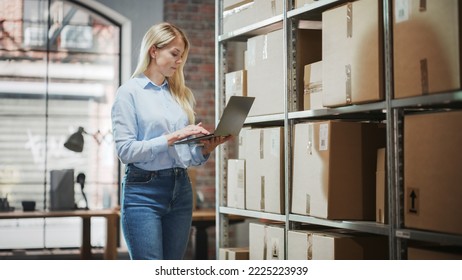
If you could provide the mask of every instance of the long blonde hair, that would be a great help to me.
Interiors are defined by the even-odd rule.
[[[137,67],[132,75],[132,78],[137,76],[146,70],[151,61],[151,57],[149,51],[152,46],[156,46],[157,48],[161,48],[170,43],[176,36],[180,36],[184,43],[185,47],[182,57],[182,63],[171,77],[167,77],[168,84],[172,95],[186,113],[190,124],[194,124],[195,120],[194,108],[195,104],[195,99],[190,89],[185,84],[183,69],[189,53],[190,44],[186,36],[182,30],[172,24],[164,22],[159,24],[153,25],[146,33],[143,38],[141,45]]]

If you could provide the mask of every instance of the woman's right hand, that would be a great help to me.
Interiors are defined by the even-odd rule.
[[[202,123],[201,122],[195,125],[189,125],[168,135],[167,136],[168,145],[173,145],[174,142],[181,140],[190,136],[197,135],[207,135],[211,133],[202,127]]]

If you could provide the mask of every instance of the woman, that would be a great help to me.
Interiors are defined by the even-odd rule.
[[[196,124],[193,108],[195,100],[189,88],[185,86],[183,68],[188,56],[190,45],[186,36],[178,27],[168,23],[153,25],[146,33],[142,41],[138,64],[131,78],[118,89],[112,111],[113,132],[118,156],[123,163],[127,165],[122,185],[123,190],[121,216],[122,228],[131,259],[182,259],[187,246],[192,218],[192,193],[191,186],[186,167],[204,164],[216,146],[227,141],[229,137],[218,137],[196,144],[188,144],[174,145],[174,142],[194,135],[209,133],[200,123]]]

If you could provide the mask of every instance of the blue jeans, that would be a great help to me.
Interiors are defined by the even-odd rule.
[[[186,169],[178,168],[167,169],[158,171],[146,171],[129,164],[123,181],[123,187],[121,219],[123,234],[126,241],[131,259],[161,259],[182,260],[188,243],[192,218],[192,192],[191,183]]]

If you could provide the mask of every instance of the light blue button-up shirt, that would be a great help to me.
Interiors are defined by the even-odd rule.
[[[119,159],[125,164],[133,163],[137,167],[150,171],[166,169],[176,167],[186,168],[190,166],[204,164],[208,157],[202,155],[202,147],[195,144],[185,145],[187,144],[168,146],[166,135],[183,128],[189,124],[187,115],[171,95],[167,82],[159,86],[150,81],[145,75],[141,74],[137,77],[131,79],[118,88],[112,110],[112,126],[116,149]]]

